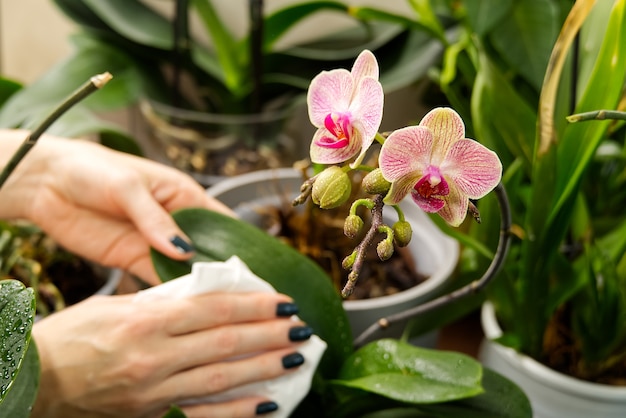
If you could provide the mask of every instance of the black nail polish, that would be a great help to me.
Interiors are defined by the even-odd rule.
[[[277,306],[276,311],[276,315],[280,317],[289,317],[298,313],[300,311],[299,310],[297,305],[293,303],[284,302],[282,303],[278,303]]]
[[[176,248],[179,253],[186,254],[194,251],[194,250],[193,246],[182,238],[180,236],[176,235],[170,239],[170,241],[175,248]]]
[[[294,368],[303,364],[305,360],[303,356],[299,353],[296,352],[288,355],[284,356],[282,360],[283,368],[286,369]]]
[[[268,401],[270,402],[266,402],[258,404],[256,410],[256,415],[261,415],[276,411],[278,409],[278,405],[274,402]]]
[[[313,333],[313,328],[306,326],[298,326],[292,327],[289,331],[289,340],[294,342],[299,341],[303,341],[309,339]]]

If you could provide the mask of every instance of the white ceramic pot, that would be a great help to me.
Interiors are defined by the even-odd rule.
[[[490,340],[503,335],[497,321],[493,305],[485,302],[481,311],[481,322],[486,338],[481,345],[479,352],[479,358],[484,365],[507,377],[519,386],[527,395],[532,405],[534,418],[626,418],[626,388],[599,384],[579,380],[555,371],[527,356]]]
[[[422,283],[410,289],[392,295],[368,299],[344,301],[344,306],[351,324],[354,336],[358,335],[370,325],[381,318],[417,305],[442,293],[457,263],[459,252],[458,242],[442,233],[436,225],[411,200],[400,203],[407,221],[411,223],[413,231],[413,237],[408,247],[412,254],[419,272],[430,277]],[[231,208],[243,219],[252,223],[259,223],[261,218],[258,212],[258,207],[288,203],[299,194],[302,178],[300,173],[292,169],[278,169],[253,172],[226,179],[209,188],[207,192],[221,201]],[[426,346],[434,346],[434,333],[412,342]],[[398,337],[401,333],[404,324],[400,324],[384,334],[390,337]],[[395,216],[395,211],[390,211],[388,216]]]

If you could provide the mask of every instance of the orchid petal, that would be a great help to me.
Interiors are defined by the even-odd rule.
[[[465,137],[465,128],[464,123],[460,116],[452,109],[443,107],[434,109],[424,116],[419,125],[430,129],[435,140],[431,161],[432,165],[440,165],[446,157],[453,144]]]
[[[378,81],[379,75],[379,67],[376,59],[373,53],[368,50],[363,50],[356,59],[351,71],[353,78],[358,81],[366,77],[370,77]]]
[[[445,161],[440,168],[459,188],[463,194],[472,199],[478,199],[483,197],[488,193],[499,183],[502,173],[502,166],[497,154],[476,141],[469,139],[464,139],[455,143],[451,149]]]
[[[462,192],[459,188],[455,186],[453,182],[449,181],[449,194],[442,197],[442,198],[445,203],[443,207],[436,213],[439,215],[449,224],[454,227],[459,226],[464,220],[467,214],[469,202],[469,200]]]
[[[419,173],[413,173],[406,177],[402,178],[397,181],[393,182],[388,193],[383,200],[384,203],[392,205],[397,204],[404,199],[407,195],[413,191],[415,185],[421,176]]]
[[[346,69],[338,69],[330,71],[325,71],[319,74],[312,80],[307,93],[307,101],[309,117],[313,125],[319,128],[323,126],[326,116],[331,113],[338,112],[344,112],[348,110],[355,85],[351,74]]]
[[[383,175],[386,180],[392,182],[398,181],[404,177],[409,176],[416,177],[415,182],[411,185],[411,189],[429,165],[430,155],[433,144],[433,140],[432,133],[426,128],[418,126],[411,126],[394,131],[386,140],[381,149],[379,157],[379,165]]]
[[[357,92],[353,100],[349,109],[354,119],[359,121],[362,127],[362,132],[363,136],[366,141],[371,140],[365,149],[370,145],[379,129],[382,120],[384,104],[384,94],[382,86],[379,82],[371,78],[366,78],[361,80],[357,87]]]

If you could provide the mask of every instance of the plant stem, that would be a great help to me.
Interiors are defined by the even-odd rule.
[[[82,86],[74,92],[51,113],[48,117],[43,120],[38,127],[31,132],[13,155],[0,174],[0,188],[2,187],[10,175],[21,161],[37,142],[40,137],[59,117],[73,106],[106,84],[113,76],[107,72],[92,77]]]
[[[597,120],[606,120],[610,119],[615,120],[626,120],[626,112],[621,111],[609,110],[597,110],[593,111],[587,112],[571,115],[566,118],[568,122],[572,123],[584,121]]]
[[[384,225],[383,218],[383,201],[384,195],[378,194],[372,200],[373,204],[371,208],[372,217],[371,226],[363,239],[355,249],[356,253],[356,258],[351,268],[351,272],[345,285],[341,292],[342,297],[346,298],[350,296],[354,290],[355,285],[366,258],[367,249],[372,243],[380,227]]]
[[[501,223],[499,243],[491,263],[481,278],[459,289],[420,305],[381,319],[371,325],[354,340],[354,344],[357,349],[371,339],[373,335],[388,328],[392,324],[404,321],[425,313],[439,308],[465,297],[476,293],[482,290],[495,276],[500,270],[507,255],[511,240],[511,235],[510,230],[512,222],[511,213],[508,198],[504,187],[501,182],[494,190],[499,204],[501,215]]]

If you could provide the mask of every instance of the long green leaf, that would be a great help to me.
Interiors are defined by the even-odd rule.
[[[22,283],[15,280],[1,280],[0,286],[0,403],[4,400],[11,391],[13,385],[23,363],[29,345],[31,332],[34,321],[35,311],[35,299],[33,289],[25,287]]]
[[[24,358],[22,367],[20,369],[8,395],[0,404],[0,416],[4,417],[19,418],[27,418],[31,416],[32,408],[37,396],[40,382],[40,363],[35,341],[31,339]]]
[[[318,265],[289,246],[270,236],[253,225],[210,211],[199,209],[187,209],[173,213],[174,219],[191,240],[196,250],[196,255],[192,261],[224,261],[234,254],[242,259],[255,274],[272,284],[277,291],[287,294],[294,298],[300,309],[299,316],[311,326],[319,336],[329,344],[320,367],[325,376],[335,376],[343,361],[352,350],[352,339],[350,327],[340,298],[328,277]],[[190,264],[172,260],[153,250],[152,256],[155,268],[162,280],[168,280],[187,274],[191,268]]]
[[[173,48],[173,44],[172,25],[168,20],[143,3],[137,0],[109,0],[105,1],[97,0],[83,0],[86,5],[104,22],[121,35],[128,39],[138,43],[161,49],[170,50]]]
[[[215,10],[210,0],[193,0],[192,3],[197,11],[211,39],[212,43],[223,73],[223,80],[230,91],[237,95],[242,86],[250,75],[249,56],[247,43],[238,43],[232,34],[224,24]]]
[[[336,1],[315,1],[296,4],[285,7],[265,17],[264,24],[264,30],[263,49],[266,53],[272,51],[276,42],[282,38],[288,30],[301,21],[321,11],[334,11],[346,13],[349,9],[347,4]]]
[[[395,340],[383,339],[371,343],[358,350],[343,364],[338,380],[331,381],[333,385],[344,386],[362,390],[400,401],[415,404],[429,404],[472,397],[484,391],[481,385],[482,371],[481,364],[464,354],[421,348]]]

